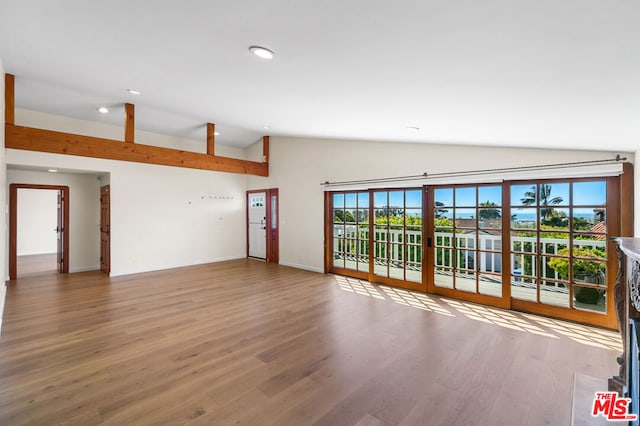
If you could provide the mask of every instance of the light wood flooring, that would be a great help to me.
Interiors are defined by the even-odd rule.
[[[95,272],[27,278],[9,283],[0,346],[0,424],[156,425],[161,424],[223,425],[570,425],[574,376],[579,374],[606,379],[615,373],[620,341],[613,332],[370,284],[358,280],[319,274],[251,260],[241,260],[113,278]]]
[[[57,274],[57,253],[50,253],[48,254],[27,255],[21,256],[17,256],[16,261],[18,276],[20,278],[50,274]]]

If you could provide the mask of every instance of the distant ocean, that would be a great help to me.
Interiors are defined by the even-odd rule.
[[[524,221],[535,221],[537,215],[534,213],[515,213],[515,220]],[[593,213],[574,213],[572,217],[579,217],[590,220],[593,220],[595,216]],[[465,219],[472,218],[474,215],[470,213],[468,214],[458,214],[457,217],[459,219]],[[453,218],[451,213],[443,213],[442,216],[443,217]]]

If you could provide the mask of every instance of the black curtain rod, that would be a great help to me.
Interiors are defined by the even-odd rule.
[[[445,172],[430,174],[426,172],[420,175],[416,175],[367,179],[362,180],[340,181],[332,182],[326,181],[320,185],[324,186],[354,185],[372,183],[399,182],[420,179],[427,179],[437,177],[448,177],[474,175],[482,175],[500,172],[539,170],[551,169],[555,168],[571,166],[584,166],[596,164],[624,161],[628,158],[617,155],[615,159],[594,160],[577,162],[572,162],[516,167],[486,169],[482,169],[469,171]]]

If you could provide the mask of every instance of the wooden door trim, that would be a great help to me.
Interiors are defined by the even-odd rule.
[[[246,216],[246,256],[249,257],[249,198],[250,194],[263,193],[265,194],[265,209],[266,219],[265,223],[266,229],[266,253],[265,260],[269,263],[279,263],[279,226],[278,222],[280,213],[279,208],[279,192],[278,188],[268,188],[270,189],[247,190],[246,193],[246,207],[245,212]],[[270,236],[272,228],[271,198],[274,194],[277,198],[276,213],[276,222],[275,239],[271,240]]]
[[[332,217],[332,197],[330,192],[326,191],[324,194],[324,274],[329,273],[332,267],[331,246],[333,243],[333,227],[334,226],[330,225]]]
[[[17,220],[18,210],[17,206],[18,198],[18,189],[32,189],[57,190],[63,192],[63,229],[62,233],[63,239],[63,273],[69,273],[69,186],[35,184],[18,184],[14,183],[10,184],[9,211],[9,279],[13,280],[17,279]]]
[[[110,274],[111,255],[110,250],[110,185],[108,184],[100,187],[100,261],[100,270],[108,275]],[[106,231],[107,239],[107,248],[105,249],[102,244],[103,230],[104,225],[103,220],[104,219],[102,210],[104,205],[104,200],[105,194],[109,198],[107,204],[107,211],[106,215],[108,219],[106,224],[108,228]]]
[[[279,209],[279,190],[276,188],[267,189],[267,218],[266,222],[267,230],[267,262],[275,263],[279,263],[279,227],[278,223],[280,214]],[[272,213],[271,199],[275,195],[276,199],[275,232],[274,229],[274,219]]]

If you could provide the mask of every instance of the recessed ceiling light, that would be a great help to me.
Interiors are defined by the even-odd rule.
[[[110,110],[106,107],[102,106],[97,109],[97,111],[103,114],[107,114],[109,111]]]
[[[413,126],[406,126],[406,129],[413,132],[417,132],[421,129],[419,127]]]
[[[272,128],[268,125],[265,125],[263,126],[264,130],[269,130]]]
[[[127,89],[127,91],[131,94],[136,95],[140,95],[141,93],[140,91],[133,89]]]
[[[220,133],[216,131],[214,133],[215,136],[218,136]]]
[[[57,169],[48,169],[48,172],[55,173],[59,172],[58,171]]]
[[[250,46],[249,49],[250,52],[259,57],[265,59],[271,59],[275,56],[274,52],[266,48],[259,46]]]

